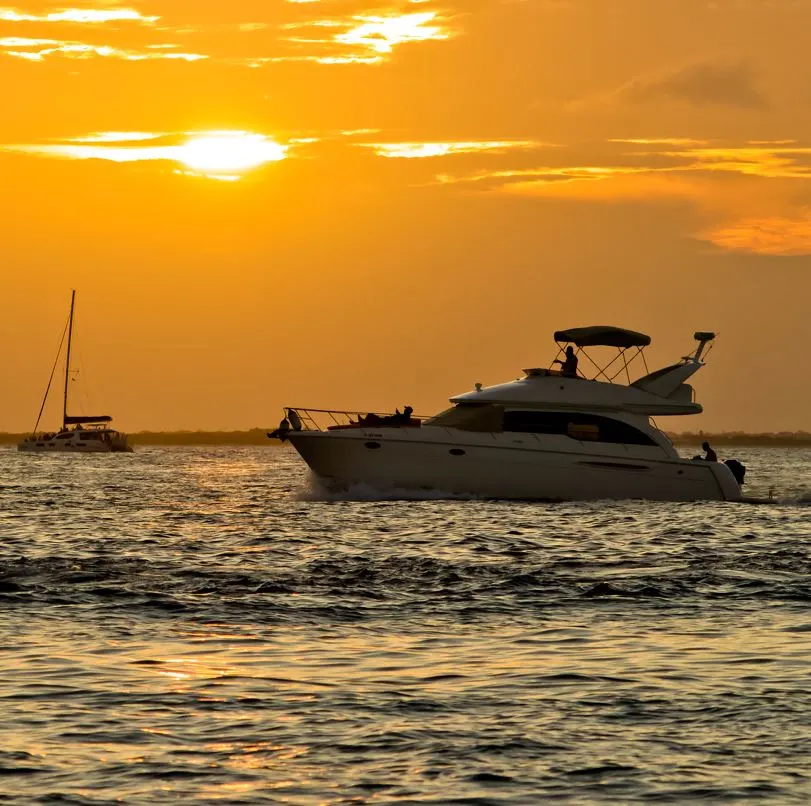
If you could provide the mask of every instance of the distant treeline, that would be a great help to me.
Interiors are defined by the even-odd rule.
[[[262,429],[257,428],[246,431],[223,431],[219,432],[199,431],[153,432],[138,432],[129,435],[129,442],[134,445],[238,445],[276,445],[280,444],[278,440],[269,440],[267,434],[272,428]]]
[[[259,445],[270,446],[282,444],[277,440],[268,439],[267,434],[270,428],[264,429],[256,428],[245,431],[184,431],[162,432],[139,432],[129,434],[130,444],[137,445]],[[811,446],[811,433],[804,431],[794,432],[766,433],[757,434],[738,432],[708,433],[701,432],[667,433],[676,444],[691,445],[699,445],[705,440],[717,445],[770,446],[780,447],[803,446]],[[26,435],[11,433],[0,433],[0,444],[13,444],[18,442]]]
[[[668,433],[669,437],[677,444],[698,445],[705,441],[719,445],[732,445],[773,447],[811,446],[811,433],[804,431],[796,432],[762,433],[757,434],[741,432],[708,433],[702,432]]]

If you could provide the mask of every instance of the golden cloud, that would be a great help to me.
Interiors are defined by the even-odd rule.
[[[811,214],[793,218],[770,217],[745,219],[711,228],[700,234],[701,238],[727,250],[777,256],[790,256],[811,255]]]
[[[70,8],[38,14],[34,14],[7,7],[0,7],[0,21],[7,22],[28,22],[65,23],[95,25],[113,22],[134,22],[142,24],[153,24],[161,18],[157,16],[146,16],[134,9],[128,8],[93,9],[85,8]]]
[[[325,64],[352,63],[363,63],[372,64],[386,61],[397,47],[409,43],[448,39],[454,34],[435,11],[357,15],[346,18],[320,19],[288,24],[282,27],[288,31],[301,31],[301,34],[290,34],[285,39],[312,52],[273,57],[270,61],[312,61]]]

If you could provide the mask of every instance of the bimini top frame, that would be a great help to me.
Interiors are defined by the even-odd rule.
[[[558,359],[565,351],[566,345],[574,345],[577,349],[575,354],[584,356],[597,371],[589,380],[596,380],[601,378],[610,383],[614,383],[617,377],[625,372],[628,384],[631,384],[629,367],[636,359],[641,358],[647,375],[648,369],[643,350],[651,344],[651,338],[639,332],[612,326],[603,325],[568,329],[555,332],[554,337],[559,346]],[[600,346],[613,347],[619,351],[612,360],[603,366],[599,365],[583,348]]]

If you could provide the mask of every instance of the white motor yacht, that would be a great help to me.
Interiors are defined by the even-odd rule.
[[[80,416],[72,416],[68,414],[69,391],[71,376],[71,349],[72,345],[76,292],[72,291],[69,320],[63,333],[63,344],[67,334],[67,346],[65,364],[62,425],[59,431],[47,432],[39,431],[39,425],[50,391],[55,371],[63,345],[58,348],[57,361],[51,374],[33,433],[25,437],[18,445],[18,450],[26,452],[57,452],[90,453],[132,452],[127,436],[109,427],[112,418],[108,415]]]
[[[744,469],[739,463],[683,459],[665,433],[656,426],[651,417],[698,414],[702,411],[687,380],[702,367],[715,333],[696,332],[697,348],[675,364],[648,373],[643,350],[652,340],[639,332],[606,326],[595,326],[555,332],[560,354],[550,368],[528,368],[520,380],[484,388],[477,383],[474,391],[452,397],[450,409],[428,419],[414,418],[409,411],[388,415],[287,408],[280,428],[268,436],[290,441],[315,474],[331,487],[343,488],[362,482],[377,489],[428,490],[493,498],[535,500],[640,499],[675,501],[740,500]],[[586,351],[594,347],[617,348],[614,359],[601,366]],[[635,362],[645,365],[645,375],[632,382],[630,369]],[[595,368],[588,378],[582,371],[586,360]]]

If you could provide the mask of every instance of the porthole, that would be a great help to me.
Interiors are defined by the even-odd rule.
[[[455,456],[461,456],[465,455],[466,452],[462,449],[456,448],[454,448],[449,450],[449,454]]]
[[[369,441],[365,443],[365,447],[371,450],[374,450],[379,449],[383,446],[378,442],[373,441]]]

